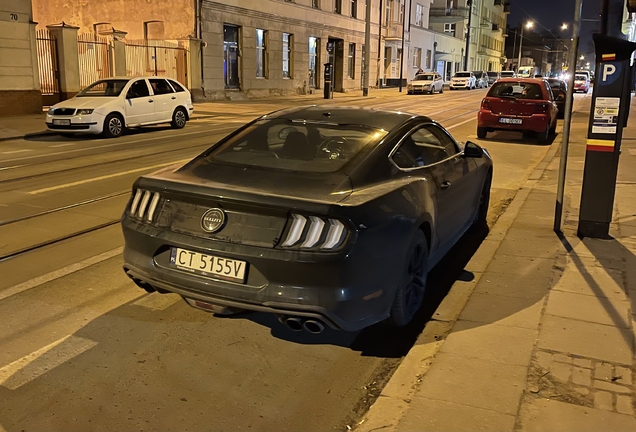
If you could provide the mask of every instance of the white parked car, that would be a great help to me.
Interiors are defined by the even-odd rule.
[[[433,94],[436,92],[443,93],[444,89],[444,85],[442,77],[438,73],[434,72],[427,73],[425,72],[416,75],[407,87],[407,94],[422,93],[428,93]]]
[[[102,133],[107,137],[119,137],[126,128],[163,123],[169,123],[175,128],[183,128],[193,113],[192,97],[189,91],[175,80],[154,76],[152,77],[118,77],[99,80],[83,90],[74,97],[51,107],[46,116],[46,125],[49,130],[68,135],[80,132],[98,134]]]
[[[463,89],[476,89],[476,79],[473,73],[469,71],[461,71],[455,73],[451,80],[450,85],[450,90]]]

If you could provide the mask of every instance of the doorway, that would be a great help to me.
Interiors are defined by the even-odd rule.
[[[239,32],[240,28],[238,26],[224,25],[224,78],[225,88],[236,89],[240,88],[239,69]]]
[[[328,42],[333,43],[334,48],[332,53],[329,53],[328,60],[329,63],[332,63],[333,67],[333,74],[332,81],[333,91],[339,92],[343,92],[343,73],[345,64],[344,63],[344,39],[330,38],[329,37]]]

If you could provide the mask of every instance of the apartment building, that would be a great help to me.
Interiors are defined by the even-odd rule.
[[[463,62],[468,58],[468,70],[500,71],[505,62],[504,53],[504,45],[507,16],[510,11],[510,5],[503,0],[434,0],[431,9],[430,28],[438,32],[447,33],[465,40],[468,36],[470,43],[465,46],[462,54]]]
[[[41,112],[42,102],[40,91],[36,50],[35,26],[32,16],[31,0],[0,0],[0,57],[1,61],[0,74],[0,115],[10,115]]]

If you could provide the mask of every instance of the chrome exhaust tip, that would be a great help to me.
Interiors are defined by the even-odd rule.
[[[312,320],[306,320],[303,324],[303,328],[307,331],[313,334],[320,334],[324,329],[324,325],[318,321]]]
[[[285,323],[291,330],[296,331],[302,331],[303,328],[303,324],[301,319],[300,318],[290,317],[285,320]]]

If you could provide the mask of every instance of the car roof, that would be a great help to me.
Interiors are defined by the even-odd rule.
[[[176,80],[172,78],[168,77],[156,76],[112,76],[114,77],[109,77],[100,79],[97,81],[110,80],[116,79],[121,80],[144,79],[149,79],[158,78]]]
[[[522,78],[516,77],[518,78],[502,78],[497,81],[499,83],[537,83],[538,81],[542,81],[545,79],[541,78]]]
[[[412,118],[418,117],[423,118],[415,114],[405,112],[387,111],[363,107],[330,106],[320,105],[307,106],[287,109],[276,111],[260,118],[274,118],[290,120],[304,120],[316,122],[359,125],[379,129],[390,130]],[[430,120],[426,116],[423,120]]]

